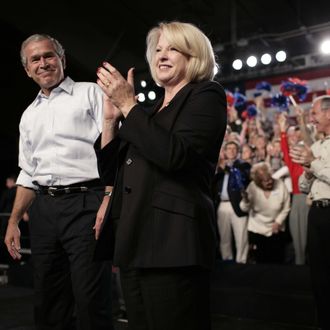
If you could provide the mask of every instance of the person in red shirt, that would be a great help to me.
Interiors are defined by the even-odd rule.
[[[307,230],[307,222],[309,207],[306,202],[306,195],[299,190],[298,179],[304,170],[301,165],[293,162],[289,154],[289,149],[291,145],[295,145],[302,142],[302,135],[301,137],[299,126],[290,126],[288,129],[288,124],[286,114],[282,113],[278,118],[280,130],[281,147],[285,164],[288,167],[292,183],[292,201],[291,210],[289,216],[289,228],[292,239],[295,256],[295,265],[302,265],[306,263],[306,252]]]

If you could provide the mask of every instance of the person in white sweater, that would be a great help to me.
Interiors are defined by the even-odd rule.
[[[249,242],[253,249],[254,256],[256,263],[271,263],[283,261],[284,252],[283,235],[281,234],[285,229],[285,222],[290,210],[290,195],[283,181],[272,178],[272,173],[270,165],[265,162],[254,164],[251,170],[251,181],[245,192],[242,193],[243,197],[239,207],[244,211],[249,213],[248,218],[248,224]]]

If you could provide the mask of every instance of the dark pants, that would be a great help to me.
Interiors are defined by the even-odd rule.
[[[274,234],[269,237],[252,232],[249,231],[248,234],[249,240],[249,244],[253,245],[254,249],[250,252],[254,255],[252,257],[255,259],[256,263],[283,263],[284,259],[284,247],[285,249],[284,241],[284,237],[282,232]]]
[[[315,296],[319,322],[321,326],[322,330],[330,330],[330,321],[329,314],[330,310],[329,306],[330,292],[330,207],[324,208],[319,208],[313,205],[312,206],[309,212],[308,222],[307,249],[309,257],[309,262],[311,273],[312,284]]]
[[[207,330],[211,329],[209,300],[210,272],[197,267],[183,267],[181,268],[141,269],[130,270],[120,269],[123,293],[125,298],[129,329],[132,330]]]
[[[57,330],[75,329],[72,315],[75,315],[77,328],[87,330],[107,330],[112,329],[111,300],[110,294],[111,268],[108,263],[93,261],[93,252],[95,244],[94,232],[93,228],[97,211],[102,197],[102,191],[90,190],[86,192],[81,192],[53,197],[46,195],[38,195],[30,208],[30,228],[32,259],[34,270],[35,304],[35,317],[36,329],[44,330],[48,329]]]

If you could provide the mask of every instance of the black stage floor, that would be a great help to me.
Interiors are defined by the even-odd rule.
[[[211,293],[213,330],[317,330],[314,302],[309,286],[309,272],[307,267],[282,266],[276,265],[261,266],[255,265],[219,264],[214,274]],[[31,275],[30,268],[27,264],[23,267],[12,267],[12,271],[8,271],[10,283],[0,285],[0,330],[33,330],[33,293],[31,285]],[[128,329],[127,324],[114,321],[116,330]]]
[[[9,285],[0,286],[0,330],[33,330],[32,307],[32,297],[33,293],[31,288],[17,287]],[[269,322],[260,320],[245,319],[234,317],[230,317],[222,315],[212,315],[213,325],[213,330],[313,330],[318,329],[314,327],[273,322]],[[128,329],[127,324],[114,321],[115,329],[120,330]]]

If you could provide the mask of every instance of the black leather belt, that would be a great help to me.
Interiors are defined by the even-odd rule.
[[[46,186],[38,185],[38,188],[37,193],[40,194],[45,194],[54,197],[62,195],[81,192],[85,192],[89,190],[90,188],[95,187],[101,187],[102,185],[100,179],[95,179],[97,180],[94,180],[83,182],[78,183],[66,186]]]
[[[320,208],[325,208],[330,207],[330,199],[322,199],[314,201],[313,200],[312,205]]]

